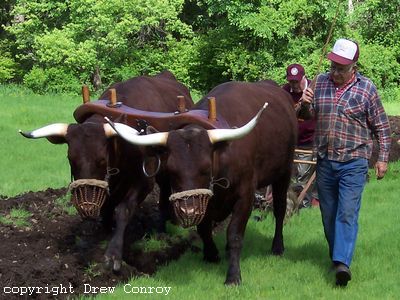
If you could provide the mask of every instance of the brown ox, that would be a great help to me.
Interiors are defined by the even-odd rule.
[[[153,189],[154,179],[145,177],[142,170],[142,163],[145,156],[144,147],[131,145],[119,138],[109,125],[104,123],[104,115],[97,113],[87,114],[86,119],[77,124],[54,124],[26,133],[22,133],[25,137],[32,138],[46,137],[51,143],[68,143],[68,157],[71,168],[71,179],[76,179],[73,183],[84,180],[92,182],[99,182],[104,186],[108,185],[109,195],[101,209],[101,220],[110,229],[114,220],[115,226],[112,238],[105,253],[106,261],[116,271],[120,270],[123,245],[123,238],[125,229],[136,208]],[[127,106],[142,110],[166,112],[173,112],[177,110],[177,95],[185,96],[186,105],[189,109],[193,104],[188,90],[183,84],[179,83],[171,72],[165,71],[155,76],[141,76],[117,83],[110,87],[116,89],[118,100]],[[159,176],[160,194],[160,203],[168,203],[168,198],[171,193],[167,183]],[[110,93],[108,89],[101,95],[99,99],[110,99]],[[83,104],[75,113],[82,108],[86,109]]]
[[[192,193],[211,189],[214,195],[209,202],[205,215],[197,229],[204,245],[203,252],[205,261],[215,262],[219,260],[218,251],[212,237],[213,223],[223,220],[233,213],[227,230],[227,247],[229,263],[225,284],[240,284],[241,278],[239,262],[245,228],[251,212],[256,189],[272,184],[274,215],[276,219],[275,232],[272,247],[272,254],[281,255],[284,251],[282,230],[286,207],[286,196],[290,180],[293,157],[297,138],[297,122],[289,94],[270,81],[262,81],[255,83],[232,82],[218,85],[194,107],[198,109],[207,109],[207,97],[215,97],[219,118],[224,118],[229,125],[239,127],[249,121],[267,101],[268,106],[253,130],[248,125],[235,129],[206,129],[195,124],[185,126],[184,128],[163,133],[157,133],[160,139],[152,145],[160,145],[165,148],[167,157],[166,168],[170,175],[173,194],[170,199],[182,192]],[[139,143],[142,137],[130,132],[126,125],[112,124],[118,133],[132,143]],[[229,187],[222,188],[218,182],[225,186],[229,181]],[[243,130],[246,126],[249,130],[245,134]]]

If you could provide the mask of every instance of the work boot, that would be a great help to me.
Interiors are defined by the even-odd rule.
[[[336,267],[336,285],[343,287],[347,286],[348,281],[352,280],[351,279],[351,272],[349,268],[344,264],[343,263],[339,263]]]

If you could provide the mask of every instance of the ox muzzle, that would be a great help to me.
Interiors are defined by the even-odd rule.
[[[188,190],[172,194],[169,199],[172,203],[174,210],[174,212],[179,222],[182,227],[186,228],[198,225],[201,222],[205,215],[208,203],[210,199],[213,195],[212,191],[208,189],[195,189],[191,190]]]
[[[70,183],[69,188],[71,195],[71,201],[78,212],[82,218],[89,219],[97,219],[100,215],[101,208],[109,194],[108,183],[107,181],[92,179],[80,179],[74,181]]]

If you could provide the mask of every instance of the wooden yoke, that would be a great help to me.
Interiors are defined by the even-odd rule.
[[[107,105],[108,107],[115,108],[119,107],[123,104],[121,102],[117,102],[117,98],[116,89],[114,88],[113,88],[109,89],[109,90],[111,94],[110,97],[110,101]]]
[[[180,95],[181,96],[177,96],[178,100],[178,111],[179,113],[183,113],[187,111],[185,104],[185,100],[184,96]]]
[[[208,97],[209,103],[209,112],[208,117],[209,121],[214,122],[217,120],[217,116],[216,107],[215,97]]]
[[[83,104],[90,102],[90,94],[89,89],[87,85],[83,85],[82,88],[82,94],[83,100]]]

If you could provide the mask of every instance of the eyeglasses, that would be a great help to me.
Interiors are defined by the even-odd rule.
[[[334,64],[331,64],[330,69],[330,70],[332,73],[336,72],[340,74],[344,74],[349,73],[352,69],[353,71],[353,63],[352,65],[343,67],[344,66],[338,66]]]

